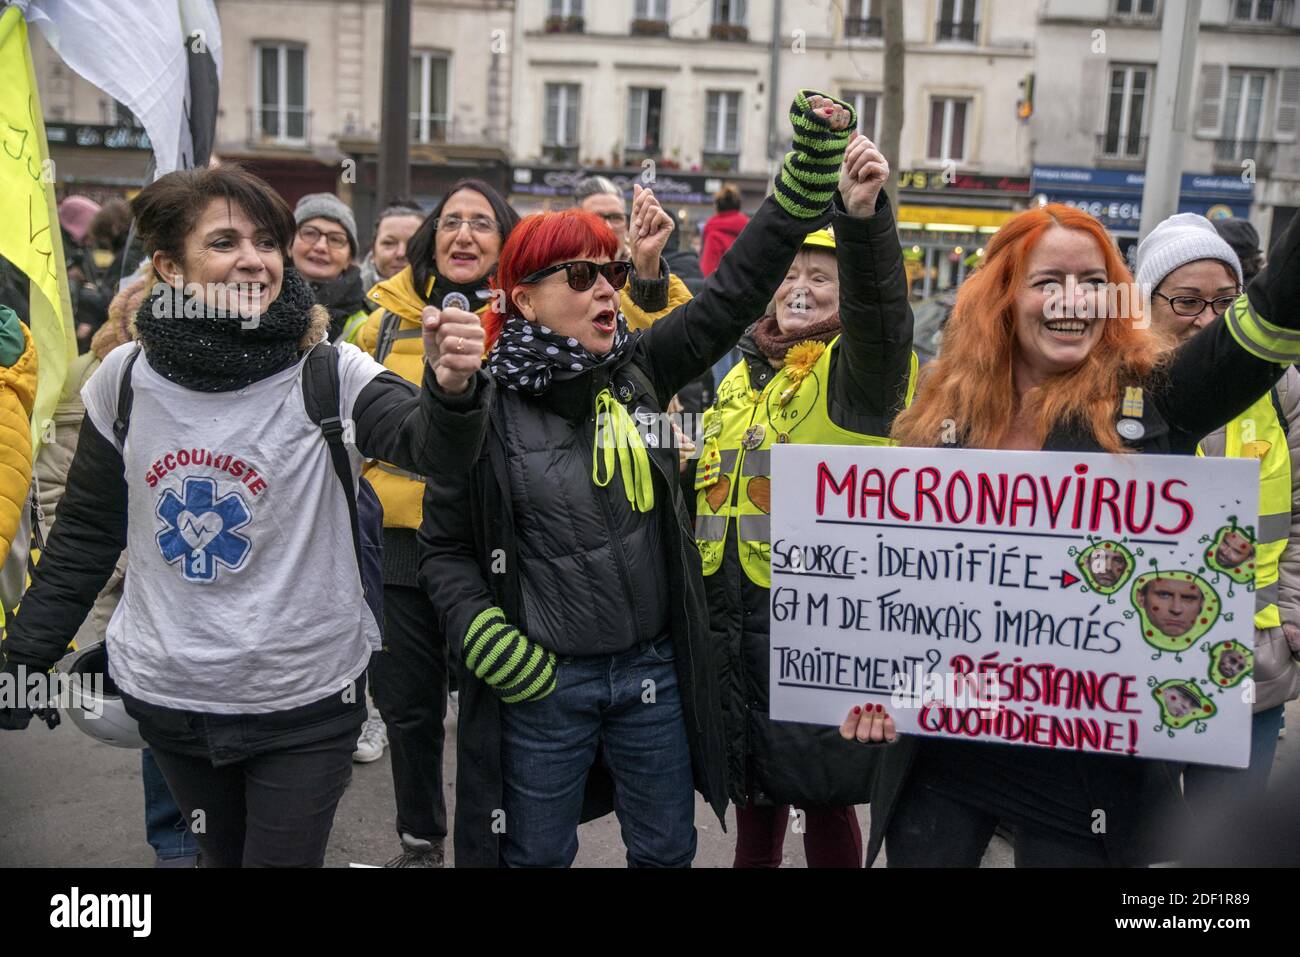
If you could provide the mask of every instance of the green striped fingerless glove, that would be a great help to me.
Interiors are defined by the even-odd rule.
[[[463,642],[464,661],[467,668],[491,687],[508,704],[542,699],[554,690],[556,682],[556,657],[554,653],[529,640],[507,621],[503,611],[496,606],[483,611],[470,625]]]
[[[794,131],[794,150],[787,155],[775,183],[775,199],[790,215],[802,219],[815,219],[830,206],[839,181],[841,164],[851,136],[857,125],[857,117],[851,105],[839,100],[833,101],[851,111],[852,121],[847,129],[832,132],[826,117],[818,114],[809,106],[808,97],[821,94],[811,90],[800,90],[791,108],[790,118]]]

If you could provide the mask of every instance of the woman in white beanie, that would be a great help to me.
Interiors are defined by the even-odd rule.
[[[1215,552],[1216,571],[1232,577],[1253,563],[1256,601],[1253,687],[1255,697],[1250,766],[1244,770],[1190,765],[1184,775],[1184,789],[1193,809],[1204,813],[1227,800],[1257,796],[1266,790],[1286,702],[1300,696],[1300,672],[1292,648],[1300,650],[1300,373],[1291,365],[1270,391],[1239,416],[1201,441],[1199,453],[1207,456],[1257,458],[1260,462],[1260,507],[1257,521],[1243,520],[1254,532],[1243,529]],[[1180,344],[1228,310],[1242,289],[1244,276],[1238,255],[1204,216],[1181,213],[1159,224],[1137,249],[1137,278],[1147,302],[1147,314],[1158,329]]]

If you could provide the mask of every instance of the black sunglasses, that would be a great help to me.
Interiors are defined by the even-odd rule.
[[[538,271],[520,280],[518,284],[533,284],[561,270],[565,270],[568,286],[575,291],[585,292],[594,286],[598,276],[603,276],[615,290],[621,290],[626,284],[631,268],[630,261],[615,261],[599,264],[589,261],[573,261],[557,264]]]

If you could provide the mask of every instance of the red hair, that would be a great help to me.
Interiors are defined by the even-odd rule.
[[[1108,452],[1126,451],[1113,425],[1120,387],[1145,378],[1157,367],[1165,342],[1141,321],[1141,304],[1128,268],[1105,228],[1092,216],[1071,206],[1053,204],[1025,211],[1007,222],[991,240],[979,269],[962,285],[942,338],[939,358],[923,369],[913,405],[897,417],[892,434],[903,446],[938,447],[954,428],[967,448],[995,448],[1021,408],[1014,381],[1015,302],[1025,283],[1029,254],[1047,230],[1055,226],[1089,233],[1103,255],[1109,285],[1130,289],[1127,314],[1102,320],[1104,330],[1085,360],[1073,369],[1057,375],[1024,397],[1039,441],[1044,441],[1054,426],[1070,420],[1081,426]]]
[[[486,351],[491,351],[508,316],[517,313],[511,297],[520,280],[551,265],[566,261],[603,255],[611,260],[617,255],[619,244],[608,224],[600,216],[576,209],[560,212],[543,212],[526,217],[513,229],[500,254],[491,287],[501,294],[494,297],[494,305],[484,315],[483,320],[486,336]]]

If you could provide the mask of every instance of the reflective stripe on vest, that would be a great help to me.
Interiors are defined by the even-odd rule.
[[[1290,451],[1286,433],[1279,421],[1271,394],[1266,394],[1225,427],[1225,457],[1258,459],[1260,463],[1259,515],[1255,523],[1256,553],[1255,593],[1256,605],[1254,624],[1259,629],[1280,627],[1281,621],[1278,608],[1280,560],[1288,542],[1291,524],[1292,484]]]
[[[770,588],[771,496],[771,447],[781,442],[857,446],[883,446],[893,444],[887,437],[860,434],[841,428],[831,420],[827,403],[831,361],[838,339],[827,346],[792,398],[783,407],[778,400],[791,384],[786,368],[777,373],[760,393],[752,388],[746,360],[738,363],[720,383],[716,403],[704,416],[704,443],[715,443],[722,464],[717,481],[697,489],[696,540],[701,552],[704,575],[712,575],[722,566],[728,528],[735,527],[740,561],[749,580],[762,588]],[[917,361],[913,353],[905,402],[910,405],[916,381]],[[753,448],[744,448],[747,433]]]

